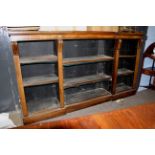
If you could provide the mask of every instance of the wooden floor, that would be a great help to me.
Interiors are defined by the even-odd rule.
[[[144,129],[149,129],[147,128],[153,129],[151,128],[155,129],[155,101],[154,103],[139,105],[141,106],[136,106],[125,109],[112,111],[113,112],[99,113],[83,117],[68,119],[59,121],[42,123],[37,123],[32,125],[28,125],[19,127],[17,128],[27,128],[34,129],[32,128],[49,129]]]

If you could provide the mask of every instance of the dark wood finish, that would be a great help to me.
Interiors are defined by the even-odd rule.
[[[22,110],[24,117],[28,116],[28,111],[26,102],[24,89],[23,84],[21,69],[19,57],[19,51],[17,42],[12,42],[13,56],[15,66],[16,74],[17,81],[18,85],[18,89],[20,100]]]
[[[75,118],[51,122],[40,123],[29,125],[17,127],[19,129],[155,129],[155,103],[151,103],[149,104],[145,104],[131,107],[119,110],[117,110],[110,112],[104,112],[86,116]]]
[[[101,55],[97,55],[99,56],[91,56],[83,57],[69,58],[64,58],[63,60],[63,64],[66,65],[72,65],[76,64],[89,63],[95,62],[108,61],[113,60],[113,58],[109,56]]]
[[[48,110],[36,113],[30,116],[26,117],[23,118],[24,124],[28,124],[43,120],[50,118],[56,117],[57,116],[64,115],[66,112],[67,111],[63,108],[59,109],[57,109],[53,110],[55,109],[49,110]]]
[[[58,73],[59,87],[59,96],[60,102],[62,109],[64,106],[64,91],[63,84],[64,86],[63,73],[63,53],[62,55],[63,47],[63,40],[58,40],[57,43],[58,57]]]
[[[44,75],[42,76],[37,76],[26,78],[23,79],[24,87],[34,86],[46,84],[57,83],[58,81],[58,77],[55,75]]]
[[[142,37],[142,33],[137,33],[139,32],[133,33],[125,33],[103,32],[96,32],[88,31],[84,32],[80,31],[70,32],[46,32],[34,31],[36,32],[29,31],[25,31],[21,32],[17,31],[18,32],[9,32],[11,41],[21,41],[38,40],[44,40],[61,39],[92,39],[96,38],[97,39],[102,39],[106,38],[107,39],[113,38],[120,39],[118,38],[125,39],[140,39]]]
[[[63,114],[97,104],[102,102],[127,96],[132,95],[136,93],[136,89],[138,70],[138,66],[139,62],[140,52],[142,33],[128,33],[100,32],[58,32],[22,31],[12,31],[8,33],[13,44],[12,49],[13,47],[14,58],[18,83],[19,90],[24,118],[23,117],[24,123],[30,123]],[[49,84],[58,83],[59,101],[60,107],[54,109],[42,111],[30,114],[28,111],[25,99],[25,95],[24,91],[24,87],[30,87],[25,89],[29,89],[31,86],[35,86]],[[67,58],[63,58],[63,50],[64,40],[80,40],[87,39],[85,40],[94,39],[111,39],[116,41],[115,45],[111,50],[112,56],[102,55],[99,54],[95,56],[88,56]],[[19,60],[19,51],[17,43],[19,41],[47,41],[50,40],[54,40],[57,44],[56,51],[55,55],[49,55],[30,57],[21,57]],[[72,78],[64,79],[64,67],[71,67],[75,65],[81,66],[84,64],[93,64],[98,62],[113,63],[113,71],[109,73],[110,67],[108,67],[108,73],[105,72],[105,75],[100,75],[100,70],[105,68],[101,65],[97,66],[98,71],[96,71],[96,75],[89,75],[88,73],[84,76],[79,76]],[[55,73],[52,72],[51,74],[58,74],[58,76],[48,75],[45,74],[34,77],[24,78],[24,84],[23,84],[20,64],[24,66],[21,67],[27,67],[27,65],[37,65],[43,63],[42,68],[45,64],[54,63],[57,67],[57,72]],[[102,88],[97,88],[94,85],[94,90],[85,91],[81,94],[79,93],[71,94],[70,99],[74,98],[78,98],[77,102],[69,104],[66,101],[64,90],[65,90],[71,87],[79,87],[82,85],[91,84],[95,84],[102,81],[107,81],[108,83],[112,83],[107,90],[99,90]],[[120,55],[120,50],[122,43],[123,38],[124,39],[130,40],[134,39],[139,40],[138,49],[136,55]],[[118,88],[117,81],[117,77],[132,74],[134,73],[133,89],[125,85]],[[131,70],[118,70],[119,62],[123,58],[133,60],[131,59],[136,59],[135,69]],[[107,91],[109,88],[113,95]],[[98,91],[101,96],[96,95]],[[101,48],[101,44],[97,49]],[[115,49],[113,54],[113,48]]]
[[[112,94],[115,94],[116,92],[117,77],[118,72],[119,58],[119,51],[121,47],[122,41],[121,39],[120,39],[116,41],[115,49],[114,58],[114,64],[115,64],[113,68],[112,79]]]
[[[64,88],[67,88],[77,86],[84,84],[94,83],[106,80],[111,80],[111,76],[104,74],[99,74],[97,75],[92,75],[86,76],[75,78],[69,78],[64,80]]]
[[[144,53],[143,58],[143,63],[142,61],[143,67],[141,70],[141,74],[144,74],[150,76],[149,85],[147,86],[142,86],[140,87],[144,87],[146,88],[155,90],[155,86],[154,81],[155,81],[154,79],[152,84],[152,78],[154,78],[155,80],[155,54],[153,53],[155,46],[155,42],[150,45],[148,47]],[[153,60],[152,66],[145,68],[144,67],[144,62],[146,58],[149,58]]]
[[[151,75],[155,76],[155,68],[152,69],[152,67],[146,67],[148,68],[143,68],[142,71],[143,74],[147,75]]]
[[[129,89],[131,90],[126,90],[122,92],[119,92],[115,94],[112,96],[112,100],[116,100],[117,99],[122,98],[133,95],[136,93],[136,89]]]
[[[39,63],[43,63],[46,62],[44,63],[48,62],[47,63],[51,62],[49,63],[53,62],[57,62],[57,56],[53,55],[45,55],[43,56],[36,56],[30,57],[20,58],[20,63],[23,64],[30,64]]]
[[[136,59],[135,68],[134,75],[133,86],[131,86],[135,89],[138,89],[138,84],[137,86],[138,83],[137,82],[139,67],[139,62],[140,58],[141,48],[143,40],[141,38],[138,42],[137,54]]]

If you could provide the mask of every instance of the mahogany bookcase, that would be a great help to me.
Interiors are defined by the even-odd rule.
[[[23,122],[26,124],[54,117],[97,104],[102,103],[109,100],[113,100],[135,94],[137,90],[137,84],[139,64],[143,33],[104,32],[51,32],[29,31],[8,31],[9,37],[11,42],[15,67],[21,106],[23,114]]]

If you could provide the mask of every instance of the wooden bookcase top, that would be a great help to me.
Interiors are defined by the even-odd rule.
[[[8,32],[10,37],[11,41],[22,41],[39,40],[46,40],[69,39],[111,39],[119,39],[117,38],[124,39],[140,39],[143,35],[142,33],[138,32],[130,33],[132,32],[112,32],[94,31],[57,31],[53,32],[41,31],[10,31]]]

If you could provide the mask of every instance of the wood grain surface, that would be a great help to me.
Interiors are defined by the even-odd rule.
[[[119,110],[116,110],[111,112],[99,113],[87,116],[76,118],[69,119],[52,122],[38,123],[31,125],[27,125],[19,127],[17,128],[25,128],[30,129],[28,128],[35,129],[33,128],[44,129],[149,129],[147,128],[154,129],[155,127],[155,101],[154,103],[146,104],[141,105],[128,108]]]

